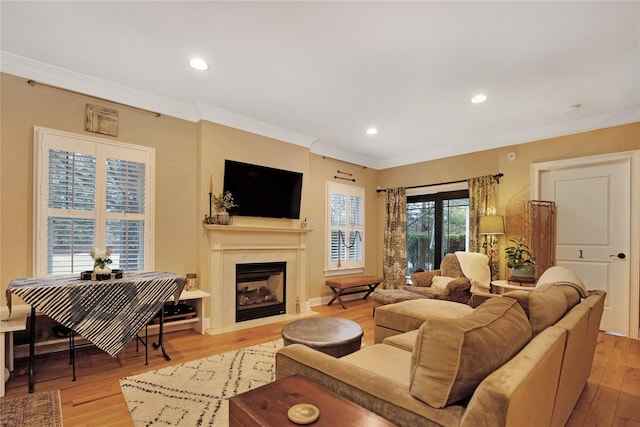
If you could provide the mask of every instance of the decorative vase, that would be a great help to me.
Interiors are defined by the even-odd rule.
[[[227,209],[220,209],[217,215],[216,214],[216,219],[215,223],[222,225],[227,225],[231,224],[231,218],[230,214],[225,210]]]
[[[519,267],[515,267],[511,269],[513,278],[514,277],[527,278],[531,278],[535,277],[535,266],[531,265],[526,265]]]
[[[95,266],[93,272],[96,274],[108,274],[110,275],[112,271],[111,268],[110,268],[106,266]]]

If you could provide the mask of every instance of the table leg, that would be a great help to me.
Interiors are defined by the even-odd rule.
[[[8,337],[5,334],[5,332],[0,332],[0,375],[0,397],[4,397],[5,393],[5,382],[8,378],[7,373],[6,363],[5,359],[6,353],[5,341]],[[12,334],[12,332],[8,332],[8,334]]]
[[[75,332],[72,330],[70,330],[70,359],[72,367],[72,381],[76,381],[76,377],[75,358]]]
[[[29,351],[29,393],[34,393],[34,375],[35,343],[36,321],[36,311],[35,306],[31,306],[31,318],[29,336],[30,334]]]
[[[161,348],[165,360],[169,361],[171,360],[169,356],[166,352],[163,343],[163,335],[164,313],[164,307],[162,307],[160,313],[159,334],[158,339],[158,343],[153,343],[153,348],[156,349]]]
[[[9,361],[8,359],[8,368],[10,372],[14,372],[14,340],[13,331],[12,331],[8,333],[7,350],[4,352],[8,354]]]

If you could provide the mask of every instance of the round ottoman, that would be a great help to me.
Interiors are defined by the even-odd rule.
[[[359,350],[361,346],[361,339],[364,332],[361,326],[357,323],[347,319],[328,317],[319,317],[315,318],[308,318],[295,321],[288,324],[282,329],[282,335],[285,346],[294,343],[302,344],[335,357],[341,357]]]

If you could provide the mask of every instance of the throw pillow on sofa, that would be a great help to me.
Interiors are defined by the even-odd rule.
[[[451,281],[455,280],[457,279],[453,277],[443,276],[434,276],[432,279],[431,287],[434,288],[438,289],[445,290],[447,286]]]
[[[530,291],[518,290],[507,293],[505,296],[517,300],[527,315],[532,328],[533,335],[536,335],[548,327],[556,323],[570,309],[580,301],[579,293],[575,288],[564,286],[555,285],[541,289],[535,288]]]
[[[491,298],[465,317],[457,319],[426,319],[418,332],[411,360],[410,385],[410,394],[435,408],[442,408],[470,396],[484,378],[507,361],[529,342],[532,335],[530,324],[524,311],[515,300],[508,298]]]

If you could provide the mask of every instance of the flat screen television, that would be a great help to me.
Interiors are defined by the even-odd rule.
[[[303,173],[239,162],[226,159],[225,163],[224,180],[224,192],[228,191],[232,194],[234,201],[238,206],[228,210],[231,215],[278,218],[300,219],[300,209]]]

